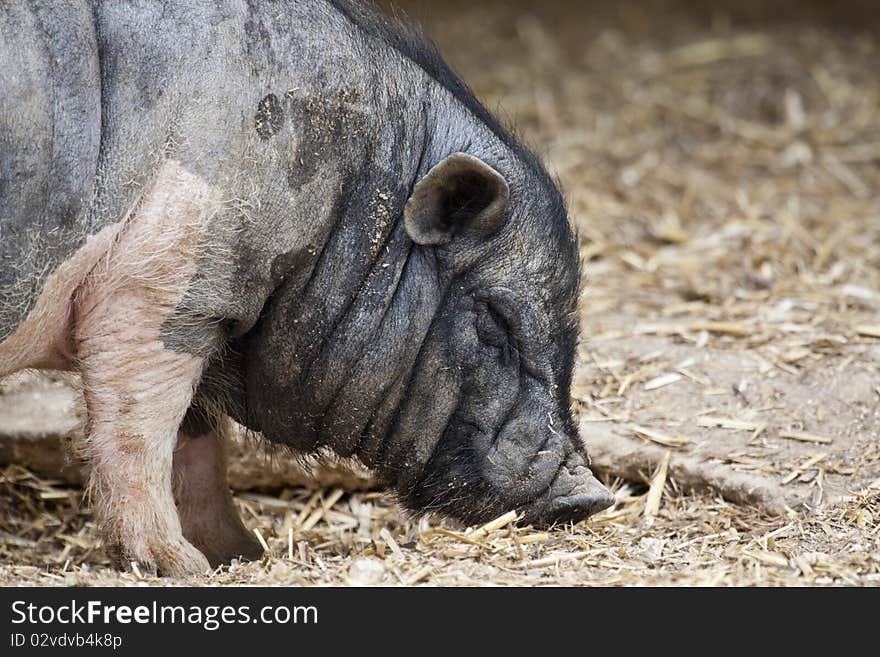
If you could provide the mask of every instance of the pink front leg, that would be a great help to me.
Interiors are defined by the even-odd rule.
[[[81,370],[89,421],[87,452],[91,462],[90,496],[111,557],[122,567],[134,562],[143,570],[175,576],[203,574],[210,569],[208,559],[184,538],[174,501],[172,486],[172,461],[179,425],[188,406],[203,366],[202,358],[166,351],[159,342],[142,335],[140,343],[132,333],[137,333],[120,321],[115,329],[106,329],[99,337],[80,338]],[[133,319],[130,307],[118,309],[129,322]],[[105,321],[113,318],[109,310],[101,316]]]
[[[184,537],[173,494],[172,477],[173,455],[181,422],[189,406],[205,365],[205,357],[168,347],[163,329],[169,317],[179,318],[180,303],[196,270],[197,255],[209,220],[218,209],[217,195],[203,182],[174,163],[166,162],[110,249],[90,273],[74,296],[73,343],[77,367],[81,373],[88,414],[88,437],[83,451],[91,463],[90,495],[112,559],[124,566],[134,562],[143,570],[176,576],[203,574],[210,569],[208,559]],[[210,335],[210,329],[194,317],[179,323],[178,331],[193,330],[196,335]]]

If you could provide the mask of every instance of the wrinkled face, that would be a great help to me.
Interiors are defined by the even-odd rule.
[[[435,440],[429,458],[417,477],[402,475],[398,488],[406,504],[418,509],[439,511],[469,523],[487,521],[512,508],[522,512],[525,522],[544,524],[580,519],[608,506],[614,499],[587,469],[587,456],[572,417],[569,393],[577,339],[576,303],[579,271],[576,244],[563,214],[553,223],[521,221],[522,229],[511,225],[495,239],[481,245],[481,234],[473,234],[469,243],[450,240],[442,246],[452,259],[465,257],[460,250],[472,250],[472,263],[456,279],[426,337],[422,350],[420,367],[432,373],[435,387],[410,392],[432,396]],[[473,208],[477,208],[498,195],[491,192]],[[498,224],[511,222],[512,209],[506,208],[507,220]],[[536,234],[527,226],[543,225]],[[421,235],[409,225],[417,240]]]
[[[487,277],[475,271],[474,281],[452,296],[427,337],[423,351],[423,366],[438,375],[436,381],[446,392],[433,394],[435,428],[444,423],[436,438],[430,457],[417,478],[401,477],[400,492],[408,505],[418,509],[439,511],[469,523],[486,521],[512,508],[523,512],[526,521],[540,524],[580,519],[608,505],[611,498],[586,468],[586,453],[576,433],[569,405],[569,385],[575,337],[570,324],[571,311],[566,306],[549,314],[537,294],[529,299],[528,290],[482,280]]]
[[[269,438],[306,452],[325,446],[342,455],[357,455],[394,487],[403,503],[414,510],[442,513],[470,524],[489,520],[513,509],[523,514],[524,522],[543,524],[578,520],[610,505],[614,497],[589,473],[586,451],[577,434],[570,407],[569,392],[577,335],[576,302],[579,272],[576,244],[556,188],[529,189],[521,182],[511,186],[495,169],[478,159],[458,152],[443,160],[418,182],[376,258],[352,257],[364,251],[351,243],[365,234],[353,221],[350,234],[339,230],[299,286],[282,287],[267,305],[263,319],[243,349],[248,408],[240,419]],[[540,202],[522,203],[527,196]]]

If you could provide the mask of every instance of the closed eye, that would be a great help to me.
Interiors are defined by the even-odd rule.
[[[508,324],[500,312],[487,303],[481,302],[477,304],[477,311],[476,326],[479,339],[486,344],[496,347],[502,348],[508,346],[510,341],[509,328]]]
[[[508,290],[497,288],[490,292],[479,291],[474,294],[477,335],[481,343],[499,350],[502,362],[506,365],[517,363],[521,373],[549,386],[548,372],[549,368],[540,357],[540,350],[536,361],[533,346],[537,343],[533,337],[530,341],[528,336],[535,334],[529,332],[520,311],[519,302]]]
[[[502,362],[506,365],[520,360],[520,353],[516,338],[512,335],[510,326],[503,314],[489,303],[479,302],[477,306],[477,316],[476,323],[477,335],[481,342],[500,351]]]

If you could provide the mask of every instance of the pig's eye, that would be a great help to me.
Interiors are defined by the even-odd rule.
[[[477,307],[477,316],[476,327],[478,336],[481,341],[489,345],[504,349],[509,348],[510,342],[509,327],[503,316],[494,308],[490,305],[480,301]]]

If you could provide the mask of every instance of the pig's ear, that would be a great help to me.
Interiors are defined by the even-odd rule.
[[[487,236],[498,230],[504,222],[509,194],[508,184],[498,172],[480,159],[466,153],[458,152],[449,156],[436,165],[417,183],[404,209],[404,226],[409,236],[415,243],[423,245],[438,245],[448,243],[457,233],[465,231]]]

